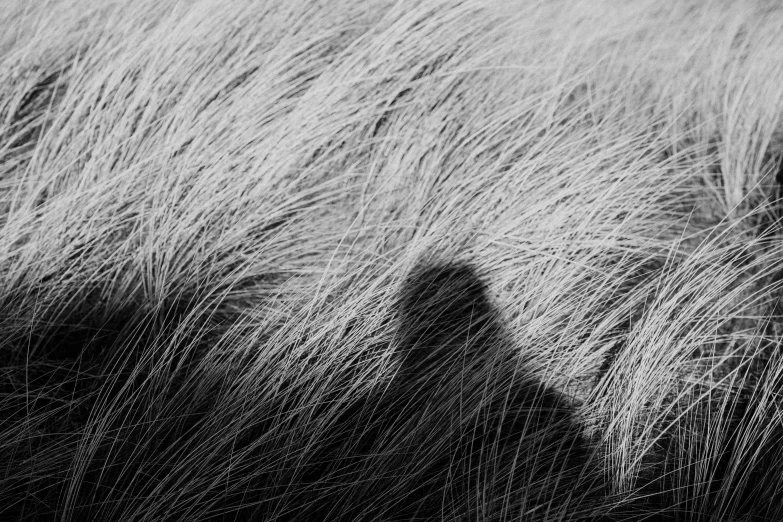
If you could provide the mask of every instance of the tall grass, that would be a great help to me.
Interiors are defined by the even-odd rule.
[[[266,520],[593,520],[783,521],[783,407],[782,296],[783,12],[774,2],[464,1],[175,1],[9,0],[0,11],[0,516],[9,520]]]

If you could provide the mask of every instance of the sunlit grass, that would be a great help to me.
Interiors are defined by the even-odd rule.
[[[12,0],[0,13],[0,518],[58,520],[782,520],[783,516],[781,293],[780,161],[783,154],[783,11],[766,2],[591,2],[173,1]]]

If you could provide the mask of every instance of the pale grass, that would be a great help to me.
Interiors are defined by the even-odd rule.
[[[781,239],[776,173],[783,150],[783,10],[764,2],[504,2],[500,1],[326,2],[13,0],[0,10],[0,330],[3,359],[0,438],[0,503],[11,518],[66,520],[308,520],[392,520],[416,516],[447,520],[775,520],[783,517],[780,315]],[[410,342],[404,296],[422,266],[474,266],[493,309],[455,328],[486,322],[492,351],[474,361],[458,350],[408,384],[400,353]],[[534,381],[534,397],[553,393],[575,418],[553,442],[541,433],[519,389]],[[436,479],[443,492],[414,510],[417,487]],[[454,447],[461,433],[481,434],[467,456]],[[515,440],[492,438],[513,423]],[[585,441],[584,462],[570,459],[577,446]]]

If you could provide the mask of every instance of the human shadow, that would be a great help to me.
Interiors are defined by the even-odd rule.
[[[507,333],[480,277],[470,265],[453,263],[415,268],[402,285],[398,302],[395,359],[398,369],[391,383],[344,409],[324,438],[325,442],[310,458],[311,465],[301,477],[302,498],[283,520],[435,520],[481,516],[485,519],[519,517],[528,512],[552,509],[576,501],[582,508],[603,498],[602,474],[588,468],[594,453],[583,433],[570,400],[554,389],[545,385],[524,362],[524,356]]]

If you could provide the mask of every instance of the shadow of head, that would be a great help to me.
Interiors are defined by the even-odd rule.
[[[473,268],[467,265],[441,265],[432,267],[418,267],[409,275],[402,288],[399,309],[399,353],[402,375],[409,377],[429,371],[457,370],[451,366],[453,362],[474,362],[486,355],[492,356],[494,351],[502,342],[502,329],[497,312],[488,297],[486,287]]]

